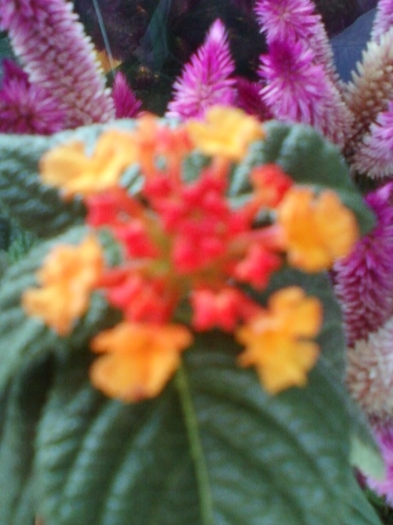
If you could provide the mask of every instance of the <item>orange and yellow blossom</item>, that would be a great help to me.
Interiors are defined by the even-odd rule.
[[[91,380],[94,386],[110,397],[117,398],[127,402],[134,402],[157,396],[164,387],[179,365],[180,361],[180,353],[192,343],[192,334],[185,326],[174,324],[159,325],[123,322],[113,328],[100,333],[91,341],[91,348],[94,352],[107,354],[98,358],[93,364],[90,371]]]
[[[90,294],[95,287],[104,267],[104,258],[100,244],[94,236],[89,235],[79,246],[56,246],[46,259],[44,265],[36,275],[42,288],[28,289],[24,294],[22,300],[23,307],[28,315],[40,318],[61,336],[67,335],[71,330],[76,320],[85,313],[88,307]]]
[[[206,112],[205,121],[194,120],[190,120],[186,125],[190,135],[191,139],[198,150],[207,155],[212,156],[224,157],[229,160],[236,161],[242,160],[246,154],[251,143],[259,139],[264,138],[265,134],[260,123],[255,117],[248,115],[238,108],[219,106],[214,106]]]
[[[112,129],[102,133],[98,139],[92,156],[87,156],[84,142],[73,142],[56,147],[44,154],[40,162],[40,174],[44,183],[60,188],[65,199],[80,195],[84,197],[116,187],[125,168],[137,161],[137,149],[131,133]]]
[[[267,310],[261,310],[260,314],[251,318],[248,323],[237,330],[236,335],[237,340],[247,348],[239,357],[239,362],[242,367],[255,366],[262,384],[269,393],[274,394],[292,386],[304,386],[307,381],[307,373],[317,361],[319,353],[319,347],[315,342],[309,340],[317,335],[321,327],[323,315],[322,306],[318,299],[313,297],[306,297],[303,290],[298,287],[289,287],[273,294],[269,301]]]
[[[317,272],[330,268],[336,259],[347,256],[359,237],[359,231],[356,219],[352,211],[344,206],[335,192],[331,190],[326,190],[316,196],[313,189],[305,187],[292,187],[285,195],[278,209],[278,224],[282,227],[286,241],[286,247],[289,263],[293,266],[308,272]]]

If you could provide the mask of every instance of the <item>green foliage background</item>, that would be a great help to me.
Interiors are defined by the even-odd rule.
[[[376,525],[380,522],[355,482],[351,462],[368,469],[358,450],[366,451],[378,466],[378,458],[367,428],[350,402],[344,386],[345,348],[340,312],[327,274],[308,275],[285,268],[274,276],[267,291],[258,298],[262,304],[272,290],[296,283],[323,301],[325,316],[319,342],[323,352],[304,389],[292,388],[274,397],[264,393],[253,370],[237,368],[236,357],[240,349],[231,337],[215,331],[196,338],[194,346],[186,352],[180,370],[158,398],[131,406],[105,397],[90,386],[88,372],[92,359],[87,346],[92,335],[116,322],[119,314],[108,307],[100,294],[94,296],[90,310],[68,338],[61,339],[35,319],[27,318],[20,306],[21,293],[35,282],[34,274],[52,245],[62,242],[75,243],[85,236],[84,210],[81,202],[63,203],[54,190],[40,185],[37,165],[43,152],[58,143],[77,137],[92,145],[104,127],[93,126],[47,138],[0,135],[0,205],[5,216],[34,239],[23,256],[2,253],[0,291],[0,392],[0,517],[8,525],[26,525],[34,515],[42,516],[46,525],[245,525],[333,525]],[[247,173],[255,163],[278,162],[298,183],[312,185],[318,190],[331,186],[355,213],[363,234],[372,228],[374,219],[351,181],[337,149],[308,127],[271,122],[266,125],[267,139],[254,145],[250,154],[233,172],[230,194],[234,201],[248,197]],[[102,237],[109,261],[119,256],[110,238]],[[198,158],[185,167],[195,171]],[[124,121],[119,126],[134,127],[133,121]],[[131,182],[137,180],[137,169],[131,173]]]

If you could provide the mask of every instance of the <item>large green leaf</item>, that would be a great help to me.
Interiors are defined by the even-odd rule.
[[[84,213],[81,203],[64,203],[55,189],[42,185],[38,173],[38,163],[43,154],[53,142],[51,138],[36,136],[4,135],[0,136],[0,202],[2,213],[13,219],[21,228],[41,236],[53,235],[80,220]]]
[[[106,301],[100,294],[96,294],[92,297],[91,306],[87,314],[79,321],[70,337],[61,338],[39,320],[27,316],[21,307],[22,294],[27,288],[37,286],[35,275],[36,270],[41,266],[43,260],[53,246],[59,243],[76,244],[86,235],[87,229],[82,226],[73,228],[57,238],[40,244],[35,247],[22,259],[8,267],[4,272],[0,285],[0,320],[2,328],[1,347],[0,392],[18,370],[29,362],[53,352],[86,344],[90,337],[100,329],[110,326],[118,318],[118,314],[109,308]],[[110,257],[117,257],[116,249],[109,250],[110,240],[105,236],[101,236]]]
[[[236,169],[232,186],[233,194],[248,190],[248,173],[254,165],[268,163],[278,163],[297,183],[311,185],[318,190],[329,188],[337,191],[343,203],[353,210],[358,219],[362,234],[368,233],[374,224],[374,218],[372,212],[365,204],[361,195],[350,178],[348,168],[337,147],[325,139],[313,128],[302,124],[287,124],[277,121],[270,121],[265,124],[266,138],[262,141],[255,143],[248,158]]]
[[[349,498],[348,490],[353,488],[352,472],[349,463],[349,424],[342,400],[318,367],[312,372],[308,389],[292,389],[272,398],[262,390],[253,371],[238,369],[235,363],[236,348],[229,338],[217,335],[201,339],[196,347],[187,352],[184,363],[176,378],[157,399],[135,405],[127,405],[105,398],[91,387],[87,379],[88,357],[74,353],[59,364],[56,380],[39,426],[35,467],[35,485],[39,515],[43,516],[46,525],[83,525],[93,523],[104,525],[186,524],[195,525],[279,525],[350,524],[353,512],[359,515],[358,525],[374,525],[378,523],[363,500],[356,495],[356,504]]]
[[[51,366],[49,362],[36,364],[24,370],[14,378],[5,396],[2,397],[2,431],[0,435],[0,509],[1,521],[9,525],[26,525],[32,522],[34,515],[33,487],[34,483],[31,474],[32,465],[34,454],[34,444],[36,427],[51,379]]]
[[[361,495],[354,491],[350,455],[350,441],[353,425],[348,410],[348,397],[342,385],[344,344],[338,308],[325,275],[309,276],[293,270],[284,270],[272,280],[270,291],[296,282],[323,301],[326,313],[319,341],[324,352],[305,389],[291,389],[277,396],[270,396],[263,391],[253,370],[240,370],[235,363],[238,348],[230,337],[212,333],[200,338],[194,348],[187,352],[184,363],[176,378],[158,399],[138,405],[124,405],[116,401],[106,400],[88,384],[86,358],[73,355],[59,364],[58,377],[41,422],[37,445],[36,475],[40,513],[49,525],[81,525],[85,523],[112,525],[155,523],[173,525],[188,523],[195,525],[255,525],[352,524],[355,515],[359,525],[376,525],[378,521]]]

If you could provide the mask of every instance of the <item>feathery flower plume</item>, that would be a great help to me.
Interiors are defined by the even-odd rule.
[[[348,257],[337,262],[334,267],[335,273],[335,288],[336,294],[342,306],[348,344],[351,348],[356,341],[366,339],[368,335],[383,325],[393,314],[393,183],[389,183],[366,196],[366,201],[376,215],[377,223],[373,231],[364,237],[357,243]]]
[[[348,159],[352,159],[358,148],[362,147],[362,139],[368,132],[372,123],[376,120],[379,113],[387,110],[389,101],[393,99],[393,26],[388,32],[381,36],[379,43],[371,41],[363,53],[362,62],[357,64],[357,72],[352,72],[352,80],[346,87],[344,98],[349,109],[355,117],[352,127],[352,132],[348,135],[345,148],[345,153]]]
[[[121,72],[117,71],[112,89],[112,97],[114,101],[116,113],[116,118],[132,118],[136,117],[142,104],[128,85],[125,75]]]
[[[353,397],[368,416],[374,416],[384,419],[393,417],[393,400],[391,395],[393,383],[393,316],[383,326],[363,339],[356,342],[347,352],[347,375],[346,379],[349,391]]]
[[[372,178],[381,178],[393,175],[393,101],[388,104],[388,111],[379,113],[376,122],[371,125],[369,134],[364,137],[362,146],[358,150],[353,160],[353,167],[361,173],[365,173]]]
[[[377,10],[373,25],[371,36],[371,39],[376,42],[379,42],[380,37],[385,33],[392,27],[393,23],[393,0],[379,0],[377,6]]]
[[[352,122],[352,117],[345,105],[338,90],[328,77],[322,65],[316,63],[314,54],[311,48],[301,41],[292,41],[288,39],[274,41],[269,45],[269,54],[261,56],[262,65],[259,72],[261,77],[267,82],[261,91],[261,96],[276,118],[309,124],[316,128],[329,139],[341,146],[344,144],[345,135]]]
[[[37,85],[33,85],[29,82],[27,74],[18,66],[14,63],[8,60],[4,60],[3,65],[3,70],[4,74],[2,86],[0,90],[0,131],[4,133],[41,134],[45,135],[54,133],[63,129],[64,118],[64,114],[58,107],[56,102],[46,90]]]
[[[333,60],[333,53],[320,15],[315,12],[315,6],[311,0],[258,0],[255,8],[261,28],[261,31],[266,33],[266,37],[268,44],[277,41],[281,41],[290,40],[294,41],[299,40],[307,44],[313,51],[316,63],[321,64],[329,74],[336,78]]]
[[[113,101],[105,87],[105,80],[101,73],[93,47],[89,39],[85,36],[82,24],[77,19],[77,15],[72,12],[72,4],[63,0],[0,0],[0,26],[7,31],[15,53],[20,59],[29,77],[30,82],[49,92],[65,115],[65,128],[72,128],[94,122],[106,122],[114,117]]]
[[[203,44],[185,67],[181,76],[174,82],[174,97],[168,106],[167,116],[187,118],[197,118],[203,116],[207,108],[217,104],[229,106],[233,104],[235,96],[235,80],[229,77],[234,73],[235,66],[230,51],[225,28],[222,22],[218,19],[212,25]]]

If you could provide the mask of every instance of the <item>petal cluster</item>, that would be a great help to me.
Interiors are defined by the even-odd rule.
[[[91,154],[87,154],[82,143],[60,145],[46,153],[40,165],[44,182],[57,186],[66,198],[81,196],[87,208],[87,224],[94,229],[105,228],[119,245],[122,257],[113,267],[103,266],[102,257],[78,260],[74,248],[61,248],[50,257],[38,277],[42,288],[26,291],[24,302],[27,313],[41,318],[61,334],[69,332],[78,316],[86,310],[89,294],[95,289],[100,290],[109,304],[121,313],[121,324],[94,337],[90,348],[99,355],[91,370],[92,382],[107,394],[125,401],[135,401],[157,395],[176,371],[182,352],[192,344],[194,333],[217,329],[234,334],[245,350],[239,357],[240,366],[254,366],[266,390],[275,393],[292,386],[303,386],[319,354],[318,346],[312,339],[318,334],[322,320],[322,306],[316,298],[308,298],[300,288],[284,289],[272,295],[266,309],[255,300],[255,294],[266,289],[273,274],[288,264],[306,271],[320,271],[330,267],[334,259],[346,253],[357,236],[354,218],[333,192],[326,191],[317,196],[311,188],[299,188],[279,166],[274,164],[257,165],[250,170],[249,179],[251,191],[245,201],[235,205],[230,197],[230,180],[233,166],[247,156],[251,143],[264,138],[264,131],[257,120],[237,109],[218,107],[207,111],[204,119],[169,127],[150,115],[142,115],[133,131],[109,130],[101,134]],[[122,186],[122,174],[133,163],[139,166],[142,185],[135,196]],[[184,172],[184,166],[195,152],[206,159],[192,178]],[[261,211],[268,219],[259,223]],[[48,309],[52,300],[59,308]]]
[[[94,352],[103,355],[96,360],[91,369],[91,379],[93,384],[109,396],[120,399],[126,402],[133,402],[148,398],[157,396],[179,365],[180,361],[180,353],[192,343],[192,335],[184,326],[171,324],[158,326],[123,322],[112,329],[100,333],[92,340],[91,347]]]
[[[78,194],[85,196],[90,194],[99,192],[117,186],[122,171],[130,164],[135,161],[135,147],[129,135],[116,130],[111,130],[98,139],[96,150],[91,157],[86,155],[84,143],[80,142],[67,143],[54,150],[48,151],[42,158],[40,164],[41,178],[44,183],[61,188],[65,198],[70,198]]]
[[[353,214],[343,205],[334,192],[327,190],[316,197],[311,188],[293,188],[285,197],[278,210],[279,215],[278,222],[285,230],[289,262],[295,266],[309,272],[320,271],[330,267],[335,260],[347,256],[351,251],[359,235],[357,224]]]
[[[90,295],[95,287],[103,269],[104,261],[101,246],[95,237],[89,236],[79,246],[57,246],[48,256],[44,265],[36,275],[41,287],[28,290],[23,295],[23,307],[29,315],[43,319],[46,323],[60,335],[65,335],[70,332],[74,324],[86,311],[89,305]]]
[[[317,335],[322,325],[322,308],[320,302],[315,298],[306,297],[301,288],[291,287],[275,293],[271,296],[267,309],[262,311],[237,331],[236,335],[239,342],[247,348],[239,357],[240,366],[255,366],[263,384],[268,392],[273,394],[294,385],[301,386],[305,385],[307,381],[307,372],[314,366],[319,354],[318,345],[310,339]]]

